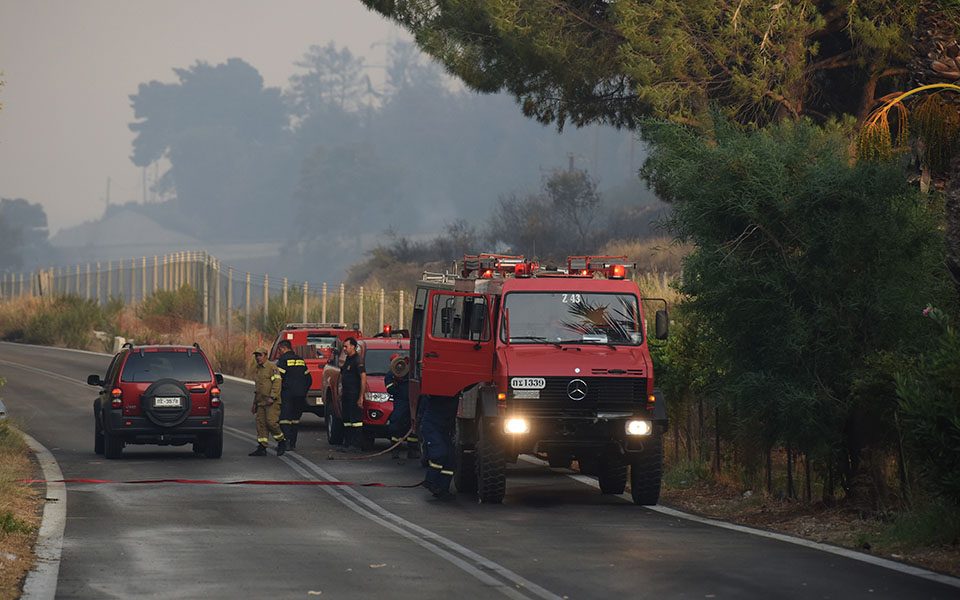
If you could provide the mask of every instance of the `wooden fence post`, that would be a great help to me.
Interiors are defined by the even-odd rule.
[[[214,324],[216,327],[220,327],[222,323],[221,318],[221,282],[220,265],[219,260],[213,259],[211,270],[211,273],[214,278]]]
[[[321,305],[321,322],[326,323],[327,321],[327,283],[323,282],[322,286]]]
[[[245,319],[244,330],[245,334],[248,334],[250,330],[251,302],[251,276],[248,271],[245,275]]]
[[[404,290],[400,290],[399,293],[398,319],[398,329],[404,329]]]
[[[360,285],[359,291],[358,312],[358,316],[359,328],[362,333],[364,326],[364,287]]]
[[[226,316],[226,324],[227,336],[229,337],[231,332],[233,308],[233,268],[228,266],[227,293]]]
[[[339,290],[339,323],[344,323],[344,315],[345,293],[345,285],[341,282]]]
[[[304,281],[302,288],[302,322],[308,322],[308,306],[309,286],[308,282]]]
[[[268,320],[269,312],[269,275],[265,273],[263,283],[264,290],[263,291],[263,318],[265,324]]]
[[[208,326],[211,324],[210,317],[210,292],[209,269],[209,257],[206,255],[202,255],[202,284],[203,320],[204,324]]]
[[[383,288],[381,288],[379,296],[379,327],[378,331],[383,331],[384,325],[384,316],[385,296],[385,292]]]
[[[282,296],[283,306],[285,310],[288,306],[288,278],[283,276],[282,283]]]

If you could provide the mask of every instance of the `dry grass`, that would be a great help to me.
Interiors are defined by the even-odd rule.
[[[600,254],[615,256],[626,256],[637,263],[637,271],[642,272],[668,273],[674,275],[679,274],[682,268],[681,260],[692,251],[692,246],[685,244],[679,244],[667,237],[658,237],[641,240],[615,240],[608,243],[600,250]]]
[[[42,506],[42,497],[37,490],[21,483],[20,480],[33,478],[37,467],[31,462],[26,444],[20,434],[6,421],[0,421],[0,600],[19,598],[23,579],[32,566],[35,558],[32,551],[40,521]]]

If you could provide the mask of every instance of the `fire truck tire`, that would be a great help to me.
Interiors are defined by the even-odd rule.
[[[625,459],[620,455],[616,454],[612,454],[602,457],[599,465],[598,480],[601,493],[607,495],[618,495],[623,493],[625,489],[628,476],[628,469],[629,465]]]
[[[342,422],[332,411],[328,411],[325,417],[326,428],[327,432],[327,440],[329,445],[342,445],[344,438],[344,427]]]
[[[572,463],[572,457],[568,455],[556,454],[548,454],[547,457],[549,466],[552,468],[570,468]]]
[[[479,437],[476,453],[476,473],[478,502],[486,504],[500,504],[505,494],[506,482],[506,458],[503,442],[498,435],[494,422],[483,422],[480,427]]]
[[[633,502],[638,505],[651,506],[657,504],[660,495],[663,461],[662,437],[657,435],[646,443],[644,449],[638,454],[633,457],[630,472],[631,491]]]
[[[474,422],[457,419],[454,443],[456,457],[455,464],[454,485],[459,493],[476,493],[478,480],[476,466],[476,453],[475,436],[468,428],[474,428]]]

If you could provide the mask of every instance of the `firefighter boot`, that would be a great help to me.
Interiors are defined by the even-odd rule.
[[[249,456],[266,456],[266,449],[263,445],[258,445],[256,450],[255,450],[247,455]]]
[[[282,440],[278,442],[276,450],[276,455],[279,457],[285,453],[287,449],[287,440]]]

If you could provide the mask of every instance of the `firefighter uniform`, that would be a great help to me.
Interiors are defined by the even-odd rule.
[[[254,380],[255,385],[254,396],[255,418],[259,451],[255,453],[262,455],[269,442],[268,435],[271,435],[278,444],[278,453],[282,455],[285,438],[284,434],[281,430],[278,422],[281,410],[281,376],[277,367],[273,362],[265,361],[262,365],[258,364],[255,371]],[[266,350],[258,349],[262,354],[266,356]]]
[[[385,376],[384,381],[386,390],[393,400],[393,410],[390,417],[389,430],[392,444],[397,444],[402,441],[406,441],[408,459],[419,457],[418,439],[414,432],[410,430],[411,420],[409,397],[409,380],[407,376],[396,377],[393,372],[388,372]],[[399,458],[399,445],[393,452],[394,458]]]
[[[422,396],[419,403],[423,406],[421,430],[425,442],[427,464],[424,485],[434,496],[443,497],[450,495],[449,487],[455,470],[455,456],[453,440],[458,401],[454,398],[434,396]]]
[[[296,448],[297,442],[299,423],[304,409],[306,396],[311,384],[311,379],[304,360],[290,349],[278,358],[277,367],[282,377],[281,382],[281,404],[279,424],[287,440],[290,449]]]
[[[360,448],[363,432],[362,410],[358,405],[358,401],[362,392],[362,376],[365,371],[365,367],[358,351],[352,356],[347,356],[341,368],[340,380],[342,385],[341,404],[342,417],[345,430],[344,445],[348,447]]]

